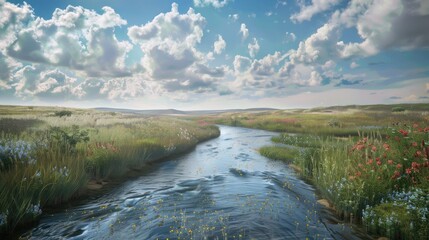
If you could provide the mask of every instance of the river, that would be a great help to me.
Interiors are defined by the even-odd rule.
[[[364,234],[357,232],[346,224],[337,224],[334,215],[318,203],[314,188],[303,181],[283,162],[270,160],[258,154],[257,149],[270,143],[270,139],[276,133],[260,130],[221,126],[221,137],[199,144],[194,151],[170,160],[154,163],[143,176],[129,180],[95,198],[52,213],[43,215],[39,224],[25,234],[33,239],[180,239],[355,239],[367,238]]]

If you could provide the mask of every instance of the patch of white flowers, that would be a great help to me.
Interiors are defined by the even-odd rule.
[[[34,144],[21,140],[16,141],[0,141],[0,166],[5,167],[15,162],[19,162],[29,164],[36,164],[36,159],[32,155],[34,148]]]
[[[191,134],[187,128],[180,128],[180,132],[176,135],[182,140],[185,140],[189,141],[193,139],[194,139],[194,137],[192,133]]]
[[[380,204],[390,204],[394,207],[398,207],[405,210],[405,214],[411,217],[410,224],[405,227],[412,230],[418,225],[421,226],[429,226],[429,195],[420,189],[416,188],[409,191],[396,191],[389,194],[386,198],[382,200]],[[362,215],[363,220],[367,227],[374,228],[381,228],[385,230],[387,235],[390,236],[394,233],[395,229],[401,224],[401,218],[397,212],[393,211],[388,213],[384,212],[384,214],[377,214],[376,210],[377,206],[372,207],[367,205],[365,209],[363,210]]]
[[[7,225],[7,223],[8,211],[4,212],[6,213],[0,213],[0,227]]]
[[[63,177],[68,177],[70,173],[69,169],[65,166],[61,168],[61,167],[54,166],[52,169],[52,173],[58,176]]]
[[[38,204],[33,204],[27,209],[26,213],[32,214],[34,217],[38,216],[42,214],[42,209],[41,211],[40,203],[36,203]]]
[[[165,151],[168,153],[170,153],[176,150],[176,146],[172,143],[168,144],[170,145],[165,145],[163,146]]]

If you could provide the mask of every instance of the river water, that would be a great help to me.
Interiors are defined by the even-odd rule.
[[[336,224],[334,215],[318,203],[314,188],[299,179],[287,165],[280,161],[273,161],[258,154],[257,149],[270,143],[270,139],[275,133],[259,130],[220,126],[221,137],[199,144],[194,151],[171,160],[155,163],[147,173],[142,176],[125,182],[98,197],[51,214],[45,214],[38,225],[25,234],[33,239],[179,239],[356,239],[367,238],[364,234],[355,231],[345,224]]]

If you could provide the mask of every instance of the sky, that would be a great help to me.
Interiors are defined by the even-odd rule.
[[[249,108],[255,107],[290,108],[303,108],[339,105],[364,104],[429,103],[429,1],[425,0],[190,0],[173,1],[163,0],[46,0],[10,1],[0,0],[0,104],[27,105],[45,105],[89,108],[96,107],[109,107],[143,109],[165,109],[172,108],[186,110]]]

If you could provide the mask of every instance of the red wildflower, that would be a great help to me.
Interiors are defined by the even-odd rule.
[[[372,150],[370,151],[374,152],[378,149],[377,148],[376,146],[372,146]]]
[[[396,167],[397,169],[401,169],[402,168],[402,164],[397,164]]]
[[[390,165],[394,164],[393,163],[393,160],[389,160],[386,162]]]
[[[418,146],[417,142],[413,142],[412,145],[413,147],[417,147]]]
[[[396,178],[400,177],[400,172],[396,171],[395,170],[393,177],[392,175],[391,179],[398,179]]]
[[[411,168],[407,168],[406,170],[406,174],[411,174]]]
[[[422,156],[422,152],[420,151],[416,151],[415,155],[413,156],[417,157],[421,157]]]
[[[416,162],[412,162],[412,167],[415,171],[416,170],[419,168],[420,168],[420,164]]]
[[[373,159],[369,159],[367,162],[368,165],[371,165],[373,163]]]
[[[429,127],[426,127],[422,130],[425,132],[429,132]]]
[[[418,128],[419,125],[416,123],[414,123],[413,126],[413,128]]]
[[[409,132],[405,130],[401,129],[399,131],[404,137],[408,136],[408,134]]]
[[[377,161],[377,165],[379,166],[383,163],[381,161]]]
[[[363,174],[359,171],[357,172],[356,173],[356,177],[359,177]]]
[[[390,150],[390,145],[386,143],[385,144],[384,142],[383,147],[386,151]]]

